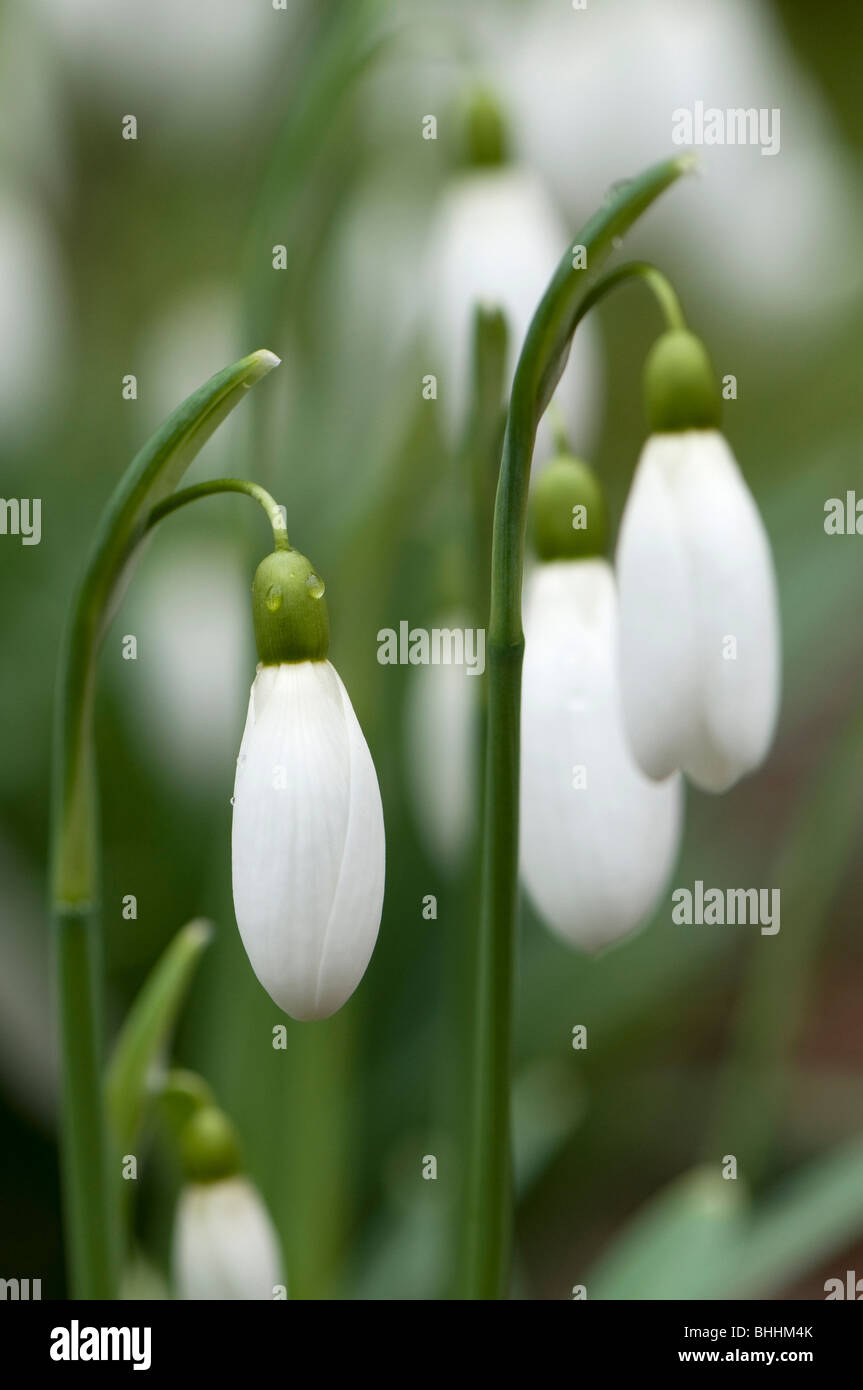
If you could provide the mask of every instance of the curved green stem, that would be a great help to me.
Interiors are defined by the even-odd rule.
[[[602,207],[575,238],[587,251],[587,267],[567,249],[533,317],[514,375],[495,506],[491,572],[491,603],[488,637],[488,699],[477,993],[468,1080],[471,1098],[471,1128],[466,1177],[464,1287],[469,1298],[492,1299],[506,1296],[511,1236],[511,1169],[509,1127],[513,987],[517,902],[520,705],[522,655],[521,602],[528,483],[536,430],[564,369],[576,325],[601,290],[590,282],[598,264],[617,246],[619,239],[665,188],[694,166],[690,157],[669,160],[616,187]]]
[[[51,855],[51,902],[55,936],[63,1096],[61,1151],[68,1270],[73,1298],[112,1298],[116,1294],[118,1254],[102,1081],[102,969],[98,909],[99,887],[98,822],[93,717],[97,659],[101,641],[128,582],[150,513],[172,492],[198,451],[249,389],[279,363],[273,354],[262,349],[216,374],[178,408],[138,454],[119,483],[101,520],[86,570],[73,602],[60,651],[53,764]]]
[[[622,284],[641,280],[651,289],[662,313],[669,331],[686,329],[686,321],[679,298],[672,284],[659,268],[646,261],[633,261],[625,264],[604,276],[587,294],[583,302],[581,317],[611,291]]]
[[[282,511],[269,492],[256,483],[242,479],[230,478],[208,481],[175,493],[153,508],[146,520],[146,531],[150,530],[169,514],[195,501],[209,496],[230,493],[245,495],[258,502],[264,510],[272,527],[275,549],[291,549]]]

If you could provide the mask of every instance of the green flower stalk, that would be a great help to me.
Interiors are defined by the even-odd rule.
[[[465,1297],[496,1299],[506,1295],[510,1262],[512,1185],[509,1134],[513,985],[517,898],[520,698],[523,649],[521,604],[528,484],[536,431],[565,367],[576,325],[603,290],[591,282],[599,265],[635,221],[667,187],[693,166],[689,158],[665,161],[613,190],[606,202],[575,239],[587,254],[576,259],[568,248],[531,322],[514,375],[495,506],[488,641],[488,702],[477,996],[468,1072],[472,1116],[464,1199],[462,1279]]]
[[[73,1298],[113,1298],[117,1288],[118,1248],[102,1087],[102,971],[99,914],[100,889],[94,709],[97,658],[101,643],[131,573],[139,546],[153,522],[152,513],[170,497],[197,452],[248,391],[279,363],[273,354],[263,349],[221,371],[184,402],[135,458],[114,493],[102,518],[85,573],[74,599],[61,648],[56,708],[51,855],[51,898],[57,970],[63,1098],[61,1154],[69,1276]]]

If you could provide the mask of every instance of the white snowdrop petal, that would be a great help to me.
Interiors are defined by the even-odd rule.
[[[255,679],[236,775],[233,823],[233,874],[235,911],[240,932],[255,973],[276,1003],[295,1019],[324,1018],[345,1002],[362,977],[377,935],[383,896],[384,838],[380,795],[370,754],[341,681],[329,661],[263,666]]]
[[[641,453],[621,523],[616,559],[619,599],[621,691],[627,734],[637,761],[648,775],[662,780],[678,767],[681,739],[687,739],[696,706],[696,631],[687,552],[680,533],[678,513],[670,482],[686,457],[680,435],[651,436]]]
[[[327,1017],[340,1007],[352,993],[367,968],[377,937],[384,895],[385,863],[383,812],[376,773],[369,750],[346,691],[338,675],[334,672],[341,693],[348,744],[350,794],[341,863],[325,931],[321,943],[314,1007],[314,1017]]]
[[[526,641],[522,694],[521,753],[521,871],[526,888],[544,920],[567,941],[588,950],[600,949],[629,933],[650,915],[676,857],[680,834],[682,793],[677,775],[660,784],[647,778],[635,764],[624,735],[618,682],[616,602],[613,573],[604,559],[544,563],[533,572],[526,587],[524,621]]]
[[[715,430],[695,430],[651,437],[643,450],[622,524],[617,556],[621,602],[621,661],[627,731],[638,761],[650,774],[677,765],[705,790],[723,791],[764,759],[773,734],[778,710],[780,670],[778,605],[771,553],[763,523],[726,440]]]
[[[682,766],[693,781],[709,790],[723,790],[764,759],[774,733],[779,701],[779,635],[778,608],[772,558],[763,522],[724,436],[712,430],[688,433],[690,457],[679,473],[680,526],[689,543],[697,620],[697,669],[699,684],[699,726]]]
[[[238,1176],[209,1183],[190,1183],[180,1192],[173,1240],[173,1264],[176,1293],[182,1300],[249,1300],[272,1299],[274,1287],[285,1283],[278,1239],[269,1215],[257,1191],[244,1177]]]

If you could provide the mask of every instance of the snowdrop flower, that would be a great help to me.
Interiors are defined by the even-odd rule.
[[[299,1020],[326,1018],[345,1003],[363,976],[377,937],[384,891],[385,846],[382,805],[373,762],[344,685],[328,659],[328,619],[322,584],[307,559],[291,549],[279,549],[261,563],[254,579],[253,596],[256,639],[260,663],[252,689],[236,773],[233,818],[233,894],[238,927],[255,973],[275,1003]]]
[[[774,732],[779,700],[779,630],[776,588],[771,553],[764,525],[727,442],[717,430],[719,397],[704,347],[692,334],[678,330],[665,333],[653,348],[646,367],[647,406],[652,433],[642,452],[622,519],[617,552],[621,610],[621,657],[624,712],[633,752],[647,774],[661,779],[678,767],[703,789],[722,792],[764,759]]]
[[[551,463],[534,490],[535,543],[541,561],[526,581],[524,604],[525,655],[523,675],[521,731],[521,874],[529,895],[547,924],[569,943],[590,951],[609,945],[633,930],[649,916],[676,859],[681,825],[681,782],[676,775],[659,784],[643,775],[630,753],[623,725],[618,672],[616,591],[612,568],[601,555],[605,529],[604,503],[592,473],[574,459],[564,458]]]
[[[440,395],[452,434],[463,428],[472,373],[473,317],[477,304],[502,310],[508,329],[508,358],[504,391],[508,394],[518,356],[535,310],[571,237],[540,179],[529,169],[502,162],[502,140],[485,140],[483,148],[474,152],[474,166],[453,180],[443,194],[429,236],[426,282],[431,300],[429,322]],[[557,389],[556,397],[566,432],[587,444],[594,424],[599,372],[598,354],[591,324],[582,325],[573,343],[571,359]],[[552,453],[552,426],[545,420],[540,423],[534,459],[541,464]]]
[[[173,1237],[173,1270],[176,1295],[183,1300],[262,1300],[285,1294],[285,1283],[278,1237],[264,1203],[254,1186],[241,1172],[238,1146],[232,1125],[216,1107],[205,1106],[188,1121],[181,1138],[183,1165],[188,1181],[180,1192]]]

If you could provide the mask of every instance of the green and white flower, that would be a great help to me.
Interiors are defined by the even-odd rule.
[[[568,458],[554,461],[539,481],[534,501],[535,537],[542,561],[526,580],[523,618],[525,634],[521,728],[521,875],[532,901],[547,924],[569,943],[592,951],[616,942],[646,920],[665,884],[678,852],[682,809],[681,781],[676,775],[659,784],[647,778],[634,761],[624,731],[618,671],[617,601],[613,571],[601,554],[604,532],[600,493],[587,469]],[[572,506],[585,504],[591,512],[591,527],[579,531],[572,528]]]
[[[184,1300],[272,1300],[285,1285],[279,1240],[268,1212],[255,1186],[242,1174],[236,1137],[228,1119],[216,1107],[205,1106],[189,1120],[182,1137],[183,1164],[188,1179],[179,1196],[173,1236],[173,1271],[176,1296]]]
[[[622,521],[617,550],[621,619],[621,662],[624,714],[633,752],[647,775],[662,779],[679,767],[702,789],[721,792],[763,761],[772,739],[779,708],[780,646],[777,594],[770,544],[759,513],[729,446],[717,427],[718,399],[703,346],[687,332],[675,330],[662,336],[647,362],[646,379],[649,418],[654,431],[642,451]]]
[[[328,623],[322,584],[305,558],[291,550],[279,550],[262,563],[255,578],[255,629],[261,663],[253,685],[236,772],[233,818],[233,886],[235,910],[242,939],[256,975],[275,1002],[296,1020],[326,1018],[347,1002],[365,972],[377,938],[384,892],[385,842],[381,798],[370,752],[342,681],[327,659]]]
[[[481,125],[480,136],[474,135],[473,164],[449,182],[438,205],[431,228],[425,280],[430,292],[429,323],[443,407],[453,432],[462,427],[467,407],[467,384],[471,378],[473,314],[477,305],[503,311],[508,331],[508,355],[505,386],[508,391],[521,347],[537,304],[567,244],[568,230],[541,179],[529,168],[505,161],[505,134],[494,135],[495,110],[479,100],[471,110],[471,126]],[[586,448],[595,423],[601,368],[592,325],[587,324],[574,341],[570,361],[556,393],[561,422],[568,434]],[[535,454],[537,464],[546,462],[554,448],[551,423],[540,421]]]

